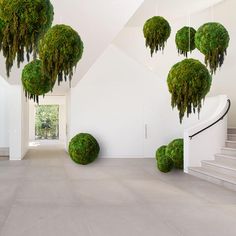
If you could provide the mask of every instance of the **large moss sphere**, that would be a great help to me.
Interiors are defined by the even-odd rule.
[[[38,102],[38,96],[43,95],[49,92],[53,88],[54,84],[49,77],[44,74],[42,68],[42,62],[39,60],[35,60],[25,66],[22,72],[22,76],[21,78],[26,97],[30,99],[33,99]]]
[[[222,24],[214,22],[210,22],[203,25],[198,29],[195,35],[195,42],[196,46],[199,50],[201,52],[205,55],[205,63],[210,67],[211,73],[215,73],[216,69],[222,65],[224,60],[224,56],[226,55],[227,46],[228,48],[230,38],[228,32],[224,26]]]
[[[171,31],[171,28],[167,20],[164,18],[160,16],[154,16],[146,21],[143,27],[143,33],[146,40],[146,47],[149,47],[151,52],[151,57],[153,54],[153,53],[158,51],[159,50],[164,50],[165,44],[170,35]]]
[[[196,31],[194,28],[185,26],[186,27],[184,27],[177,31],[175,39],[176,44],[178,51],[179,54],[182,54],[187,57],[188,53],[188,52],[192,52],[195,48],[195,43],[194,39]]]
[[[66,81],[68,76],[70,81],[73,74],[73,70],[76,66],[79,60],[81,59],[83,51],[83,43],[78,33],[73,29],[69,26],[65,25],[56,25],[47,31],[43,39],[41,40],[39,48],[39,58],[43,61],[43,65],[45,73],[49,74],[53,81],[58,77],[58,81],[59,85],[64,78]]]
[[[78,134],[72,138],[69,144],[69,154],[72,160],[77,163],[80,164],[85,165],[90,163],[94,161],[97,157],[99,153],[100,149],[99,145],[95,138],[91,135],[86,133],[82,133]]]
[[[202,105],[202,101],[210,90],[212,78],[208,70],[205,65],[203,65],[200,61],[193,59],[186,59],[174,65],[169,72],[167,80],[169,91],[171,94],[171,104],[173,108],[177,107],[179,114],[180,124],[186,112],[188,117],[192,112],[195,112],[196,108],[199,114]]]
[[[23,62],[25,57],[25,51],[28,62],[30,55],[33,51],[34,55],[34,58],[36,58],[37,49],[39,40],[51,26],[53,19],[53,7],[50,2],[50,0],[0,0],[0,18],[6,23],[5,28],[3,32],[3,36],[1,42],[2,46],[3,54],[6,59],[6,65],[7,75],[9,76],[12,67],[15,59],[17,59],[17,63],[19,68],[21,62]]]
[[[170,157],[171,158],[173,162],[175,167],[179,169],[183,169],[184,157],[183,152],[184,154],[184,146],[183,139],[176,139],[171,142],[170,142],[166,148],[166,153],[165,151],[166,156]]]

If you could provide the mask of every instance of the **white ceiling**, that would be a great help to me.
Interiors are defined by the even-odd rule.
[[[216,4],[225,0],[145,0],[141,6],[130,20],[127,25],[127,26],[132,27],[136,27],[143,26],[143,23],[149,18],[155,15],[159,15],[163,16],[169,20],[177,19],[177,18],[192,14],[192,13],[200,11],[215,5]]]
[[[84,43],[84,53],[82,58],[78,65],[72,81],[72,86],[76,84],[87,72],[93,64],[122,29],[144,0],[70,0],[50,0],[54,7],[54,18],[53,25],[58,24],[67,24],[74,28],[80,35]],[[23,65],[18,70],[15,66],[12,70],[11,77],[7,80],[12,84],[19,84]],[[61,87],[55,86],[54,91],[61,93],[69,88],[69,83],[62,83]],[[4,58],[0,57],[0,73],[5,78],[5,64]]]
[[[168,18],[174,18],[186,15],[186,11],[188,12],[199,11],[223,0],[127,0],[68,0],[64,1],[60,0],[51,0],[55,12],[53,24],[66,24],[72,26],[80,35],[84,43],[84,53],[82,59],[78,65],[72,81],[72,86],[74,86],[87,72],[113,40],[125,26],[141,26],[147,18],[161,12],[162,15]],[[12,70],[11,77],[7,80],[12,84],[19,84],[23,66],[22,64],[20,69],[17,69],[15,65]],[[69,83],[63,83],[59,86],[55,86],[54,93],[57,94],[64,94],[69,88]],[[0,74],[6,78],[5,73],[5,62],[2,56],[0,58]]]

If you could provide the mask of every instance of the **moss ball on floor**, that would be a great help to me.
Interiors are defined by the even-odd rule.
[[[160,146],[156,151],[156,159],[158,162],[159,157],[163,156],[164,154],[165,156],[166,147],[168,146],[164,145],[162,146]]]
[[[184,147],[183,139],[176,139],[169,143],[166,149],[165,155],[171,158],[173,162],[175,167],[179,169],[183,169],[183,145]]]
[[[157,166],[160,171],[166,173],[172,170],[173,166],[174,166],[173,162],[171,158],[165,155],[163,155],[159,157],[157,162]]]
[[[95,138],[91,135],[87,133],[81,133],[79,134],[78,134],[72,138],[69,144],[69,154],[72,160],[77,163],[80,164],[85,165],[90,163],[94,161],[98,156],[100,149],[99,145]]]
[[[156,153],[157,167],[160,171],[166,173],[170,171],[173,167],[173,162],[171,158],[166,155],[166,147],[168,146],[164,145],[162,146],[161,146],[157,149]]]

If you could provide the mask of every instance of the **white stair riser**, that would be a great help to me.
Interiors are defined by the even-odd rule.
[[[226,155],[232,156],[236,157],[236,149],[234,150],[221,149],[221,154]]]
[[[218,156],[216,156],[215,159],[216,161],[221,162],[225,162],[232,165],[236,165],[236,157],[234,158],[230,158]]]
[[[208,163],[202,162],[202,167],[204,167],[206,169],[212,170],[218,172],[229,176],[233,176],[236,177],[236,169],[234,170],[227,169],[219,166],[212,165]]]
[[[190,170],[189,169],[189,174],[202,179],[210,182],[215,184],[222,185],[223,185],[223,180],[220,180],[214,177],[209,176],[196,171]]]
[[[228,135],[228,140],[232,141],[236,141],[236,135]]]
[[[228,134],[236,134],[236,128],[228,128]]]
[[[209,182],[225,187],[232,190],[236,191],[236,184],[233,183],[226,180],[220,179],[210,175],[198,172],[199,171],[191,170],[189,168],[189,174],[202,179]]]
[[[236,150],[236,143],[226,142],[226,147],[233,148],[235,148]]]

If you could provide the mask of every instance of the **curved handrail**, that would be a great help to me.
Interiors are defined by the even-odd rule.
[[[228,105],[228,107],[224,114],[218,119],[214,122],[206,127],[197,132],[192,135],[189,136],[190,140],[191,139],[195,136],[202,132],[211,127],[217,123],[221,120],[223,120],[223,119],[226,115],[230,109],[231,105],[231,103],[230,99],[227,99]]]

